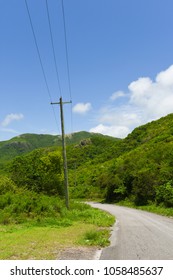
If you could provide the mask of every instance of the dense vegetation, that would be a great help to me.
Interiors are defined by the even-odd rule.
[[[0,142],[0,236],[1,240],[0,245],[0,259],[57,259],[55,248],[60,252],[63,246],[73,246],[87,245],[106,246],[108,242],[109,232],[105,227],[113,224],[114,218],[106,213],[93,209],[88,205],[77,202],[73,199],[93,200],[93,199],[123,204],[171,216],[173,215],[173,114],[170,115],[137,128],[123,140],[97,134],[82,132],[67,136],[66,140],[67,148],[70,199],[70,211],[65,208],[64,194],[61,137],[46,135],[25,134],[7,141]]]
[[[153,204],[162,205],[166,207],[173,207],[173,114],[170,115],[137,128],[123,140],[115,142],[109,139],[110,142],[98,141],[94,148],[94,138],[93,145],[87,146],[78,151],[75,150],[73,156],[71,150],[70,159],[78,158],[78,153],[80,159],[76,164],[76,170],[70,170],[71,185],[74,195],[86,197],[86,196],[95,197],[99,194],[104,200],[111,202],[118,202],[127,199],[131,201],[136,205],[142,205]],[[89,154],[93,148],[95,155],[93,158],[93,153]],[[86,160],[84,164],[82,158]]]
[[[108,191],[107,194],[107,199],[111,199],[112,195],[115,201],[129,197],[136,205],[145,205],[151,203],[162,204],[167,207],[173,207],[173,187],[172,183],[173,177],[173,122],[173,114],[159,120],[140,127],[134,130],[124,141],[124,146],[127,151],[114,161],[112,161],[107,170],[107,176],[113,175],[112,182],[112,186],[107,186]]]
[[[39,135],[35,134],[31,134],[27,133],[29,134],[23,134],[19,136],[13,138],[9,140],[0,142],[0,167],[1,169],[0,172],[3,168],[4,164],[11,160],[16,156],[27,154],[35,149],[40,148],[56,146],[60,147],[62,142],[61,140],[61,136],[56,136],[43,134]],[[66,136],[66,141],[67,145],[74,144],[76,144],[83,139],[89,138],[91,134],[87,132],[83,131],[81,132],[75,133],[67,135]]]
[[[68,139],[67,145],[68,168],[70,197],[84,199],[101,199],[110,202],[117,202],[125,200],[130,201],[136,205],[148,205],[155,204],[169,208],[173,207],[173,114],[170,115],[137,128],[123,140],[97,134],[91,134],[86,132],[76,133]],[[7,223],[9,215],[13,220],[18,219],[11,213],[18,213],[23,211],[24,216],[28,219],[35,217],[36,213],[41,216],[47,208],[48,202],[51,198],[52,205],[48,212],[57,210],[57,215],[59,215],[63,196],[63,178],[61,148],[53,136],[43,135],[42,136],[26,134],[17,138],[20,144],[16,144],[16,138],[0,143],[1,152],[2,156],[0,161],[3,166],[1,169],[0,191],[1,199],[0,207],[2,211],[1,222]],[[22,153],[19,147],[21,143],[24,143]],[[5,150],[8,145],[9,153]],[[28,147],[33,151],[28,152]],[[10,154],[12,148],[14,153]]]
[[[70,211],[67,212],[64,201],[64,188],[62,167],[62,154],[61,147],[52,146],[48,139],[49,138],[46,134],[44,141],[42,134],[40,146],[43,148],[34,149],[29,153],[24,149],[22,153],[18,150],[19,145],[15,146],[16,139],[14,138],[8,141],[8,145],[12,145],[13,149],[15,147],[15,153],[10,155],[11,157],[11,161],[2,161],[4,167],[1,169],[0,182],[0,208],[1,212],[0,223],[4,225],[25,223],[29,222],[29,224],[42,225],[51,224],[55,226],[68,226],[73,224],[73,221],[78,221],[91,223],[95,223],[100,226],[112,224],[113,220],[111,216],[105,215],[106,219],[103,218],[104,214],[101,215],[97,212],[90,210],[90,206],[84,205],[71,201],[70,206]],[[69,138],[69,136],[66,140],[70,141],[69,149],[77,149],[86,145],[90,146],[91,142],[90,138],[83,139],[83,137],[93,136],[90,133],[80,132]],[[24,135],[17,138],[25,139],[25,143],[29,143],[34,138],[33,143],[38,143],[39,135]],[[47,143],[47,147],[43,149],[44,144]],[[2,148],[4,144],[3,141],[0,145]],[[20,156],[14,156],[17,152]],[[32,144],[33,148],[36,144]],[[72,162],[70,166],[74,166]],[[76,145],[71,143],[78,143]]]
[[[38,193],[42,193],[48,195],[63,195],[63,187],[62,164],[62,160],[60,152],[56,151],[49,151],[49,149],[37,149],[24,156],[15,158],[10,165],[9,169],[10,173],[10,176],[13,181],[18,187],[27,189]]]

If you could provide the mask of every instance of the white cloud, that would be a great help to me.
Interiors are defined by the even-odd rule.
[[[151,86],[152,82],[153,81],[149,78],[147,77],[142,77],[140,78],[136,81],[132,82],[128,87],[131,92],[138,93],[140,95],[146,94],[144,93],[149,90]]]
[[[110,107],[110,106],[102,108],[100,111],[99,121],[102,123],[112,125],[118,125],[122,126],[123,125],[128,126],[126,125],[130,126],[130,125],[135,123],[137,126],[139,123],[138,116],[139,112],[135,109],[132,109],[131,106],[127,105],[123,105],[119,107]]]
[[[164,71],[160,72],[157,76],[156,78],[156,82],[165,86],[173,86],[173,66],[172,64],[169,68]]]
[[[130,94],[130,102],[131,106],[136,106],[141,112],[142,118],[146,123],[150,119],[155,119],[163,116],[173,112],[173,65],[166,70],[161,72],[156,76],[156,80],[154,82],[149,78],[140,78],[136,81],[132,82],[129,86]]]
[[[113,93],[110,98],[110,100],[115,101],[117,99],[122,98],[120,97],[124,97],[127,95],[122,91],[118,91],[114,93]]]
[[[18,120],[16,121],[20,120],[24,118],[23,114],[19,113],[21,114],[16,114],[10,113],[12,114],[8,114],[1,123],[2,126],[5,127],[7,126],[12,122],[16,120]]]
[[[75,113],[84,114],[89,111],[91,110],[91,104],[89,103],[80,103],[76,104],[73,108],[73,112]]]
[[[128,87],[128,88],[130,91],[130,100],[132,104],[136,104],[138,106],[142,105],[142,106],[147,103],[149,98],[150,98],[151,93],[152,81],[151,82],[150,78],[139,78],[138,80],[131,83]]]
[[[99,133],[106,135],[107,135],[119,138],[123,138],[131,131],[127,128],[129,127],[121,126],[108,126],[101,124],[99,124],[99,125],[91,129],[90,128],[90,132]]]
[[[153,80],[149,77],[140,77],[139,79],[134,81],[129,84],[128,89],[129,92],[125,94],[124,92],[120,91],[116,92],[111,95],[110,99],[115,100],[126,95],[129,98],[124,99],[123,104],[112,104],[100,109],[97,118],[97,126],[91,129],[91,131],[110,135],[118,137],[124,137],[137,126],[144,124],[148,122],[159,118],[173,112],[173,65],[167,69],[157,74],[155,80]]]

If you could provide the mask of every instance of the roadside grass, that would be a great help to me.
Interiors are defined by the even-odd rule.
[[[151,204],[143,206],[137,206],[132,202],[128,200],[123,200],[125,201],[121,201],[115,204],[117,205],[124,206],[128,207],[142,210],[154,213],[165,216],[172,217],[173,217],[173,208],[167,208],[163,206],[154,204]]]
[[[15,229],[11,226],[0,226],[0,259],[2,260],[6,259],[11,260],[25,260],[29,259],[38,260],[46,260],[57,259],[61,251],[67,247],[71,247],[78,246],[78,240],[82,238],[82,237],[88,229],[95,230],[95,227],[92,225],[77,223],[67,228],[59,227],[60,228],[44,227],[38,227],[32,226],[28,227],[27,225],[20,226],[16,226]]]
[[[109,240],[110,234],[109,230],[105,229],[97,230],[92,229],[94,230],[87,231],[82,237],[79,241],[78,243],[82,245],[92,245],[104,247],[109,245],[110,244]]]
[[[92,246],[103,247],[108,245],[110,232],[109,228],[114,222],[115,218],[106,212],[93,208],[90,206],[83,203],[76,202],[72,202],[70,210],[68,210],[64,207],[61,207],[60,214],[56,215],[46,213],[36,216],[32,219],[22,220],[19,224],[19,218],[15,224],[14,219],[9,223],[0,225],[0,259],[2,260],[6,259],[11,260],[19,259],[23,260],[30,259],[44,260],[58,259],[59,253],[67,247],[81,246]]]

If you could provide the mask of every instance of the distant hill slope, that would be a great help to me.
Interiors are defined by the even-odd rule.
[[[13,138],[7,141],[4,141],[0,142],[0,162],[1,164],[6,161],[10,160],[16,156],[28,153],[35,149],[40,148],[56,146],[61,146],[62,142],[61,140],[61,136],[57,135],[57,136],[52,135],[40,134],[23,134],[21,135]],[[77,132],[72,134],[66,135],[66,144],[69,145],[75,144],[79,144],[81,140],[92,138],[94,134],[95,135],[99,135],[100,134],[95,134],[84,131],[80,131],[82,132]],[[115,138],[101,135],[101,138],[117,140]]]
[[[79,147],[77,149],[74,147],[69,149],[68,158],[69,172],[73,195],[85,197],[91,193],[100,193],[108,201],[118,201],[127,198],[139,205],[147,204],[149,201],[156,202],[160,201],[167,205],[173,205],[173,114],[170,114],[165,117],[134,129],[126,138],[116,142],[116,143],[109,140],[96,138],[93,137],[92,142],[93,145],[89,145],[83,148]],[[166,196],[164,201],[161,199]],[[165,200],[169,197],[169,201]],[[98,145],[96,144],[98,140]]]
[[[172,141],[173,139],[173,114],[170,114],[165,117],[160,118],[159,120],[153,121],[151,122],[136,128],[123,140],[124,145],[130,146],[128,147],[130,148],[134,148],[145,143],[150,142],[158,142],[166,140]]]
[[[105,165],[104,171],[97,175],[97,180],[95,185],[105,190],[105,195],[107,200],[118,201],[127,198],[133,201],[137,205],[144,205],[151,202],[162,203],[166,206],[173,207],[173,114],[169,114],[169,115],[160,119],[139,127],[136,129],[124,139],[120,141],[118,148],[119,156],[116,156]]]
[[[160,119],[146,124],[136,128],[124,139],[120,139],[95,133],[90,133],[85,131],[77,132],[72,134],[66,135],[66,142],[67,146],[72,144],[79,145],[82,140],[88,139],[92,139],[92,142],[95,146],[86,148],[86,153],[93,153],[92,158],[100,155],[100,160],[102,161],[117,157],[142,145],[148,143],[156,143],[164,141],[173,141],[173,114],[169,114],[169,115]],[[61,135],[53,136],[55,135],[37,134],[31,134],[27,133],[13,138],[7,141],[0,142],[0,164],[6,161],[10,160],[16,156],[28,153],[35,149],[40,148],[56,146],[61,146]],[[98,152],[94,149],[98,146],[100,151]],[[85,156],[85,153],[82,152],[82,155]],[[73,153],[74,155],[76,150],[75,149]]]

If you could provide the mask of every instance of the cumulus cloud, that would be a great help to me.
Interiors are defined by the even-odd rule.
[[[89,111],[91,110],[91,103],[80,103],[76,104],[73,108],[73,112],[75,113],[84,114]]]
[[[19,113],[21,114],[16,114],[10,113],[12,114],[8,114],[1,123],[2,126],[4,127],[8,126],[11,122],[20,120],[24,118],[23,114]]]
[[[123,105],[119,107],[114,107],[108,106],[101,109],[100,112],[99,121],[102,123],[112,125],[118,125],[123,126],[121,125],[129,126],[135,123],[135,125],[138,125],[139,123],[139,118],[138,120],[139,114],[139,113],[137,109],[131,108],[131,106],[127,105]]]
[[[159,118],[173,112],[173,64],[169,68],[157,74],[155,80],[153,80],[149,77],[140,77],[136,80],[131,82],[128,87],[128,93],[125,94],[122,90],[114,93],[110,96],[109,100],[115,101],[119,98],[126,96],[127,97],[121,105],[115,103],[110,105],[110,104],[100,109],[97,120],[98,125],[90,130],[94,132],[99,132],[105,134],[118,137],[124,137],[137,126],[144,124],[148,122]]]
[[[164,71],[160,72],[157,76],[156,78],[156,82],[165,86],[173,86],[173,66],[172,64],[169,68]]]
[[[153,81],[149,78],[140,78],[136,81],[132,82],[129,86],[130,96],[130,102],[131,106],[135,106],[139,108],[141,112],[142,117],[145,122],[149,119],[155,119],[161,117],[165,115],[173,112],[173,65],[166,70],[159,73],[156,77],[155,81]]]
[[[99,124],[99,125],[91,129],[90,128],[90,132],[99,133],[106,135],[107,135],[119,138],[123,138],[131,131],[127,128],[129,127],[121,126],[108,126],[101,124]]]

